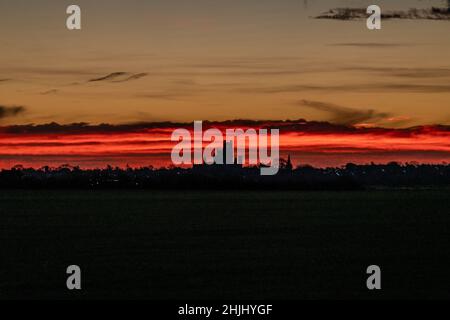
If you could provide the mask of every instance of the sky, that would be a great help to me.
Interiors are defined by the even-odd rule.
[[[52,132],[34,142],[34,149],[26,145],[30,138],[24,133],[11,133],[11,126],[43,125],[54,122],[70,128],[70,124],[84,122],[96,126],[105,123],[117,126],[133,123],[178,122],[185,124],[195,120],[218,121],[245,119],[266,121],[303,119],[307,121],[321,121],[354,128],[375,127],[398,130],[420,126],[450,125],[450,21],[441,21],[406,19],[382,21],[382,30],[368,31],[365,20],[349,21],[314,19],[317,15],[336,7],[364,8],[375,1],[353,0],[308,1],[300,0],[205,0],[185,1],[181,0],[151,1],[137,0],[55,1],[0,0],[0,128],[0,166],[9,166],[19,162],[35,165],[62,161],[78,163],[85,161],[82,148],[70,146],[72,155],[60,160],[62,149],[49,149],[38,143],[51,142],[55,135],[64,142],[72,135]],[[414,150],[416,142],[410,142],[411,155],[405,156],[405,149],[386,156],[386,148],[392,148],[392,140],[376,147],[384,151],[376,154],[349,152],[335,157],[316,146],[297,154],[298,161],[322,165],[336,165],[355,158],[360,161],[414,160],[440,162],[449,160],[449,154],[435,148]],[[382,10],[406,10],[414,8],[446,7],[446,0],[377,0]],[[82,31],[66,30],[66,7],[77,3],[82,9]],[[103,149],[91,145],[88,154],[100,158]],[[107,150],[123,164],[125,158],[119,150]],[[352,136],[351,144],[364,147],[367,143]],[[440,146],[448,147],[448,140],[441,140],[442,129],[428,131],[439,132]],[[343,146],[338,131],[333,142],[335,147]],[[141,150],[129,145],[121,149],[142,154]],[[97,161],[89,160],[91,165],[108,162],[105,157]],[[424,145],[435,145],[437,140],[423,140]],[[125,161],[139,164],[142,157]],[[293,144],[302,146],[306,144],[303,138]],[[10,141],[22,141],[24,145],[14,145]],[[107,139],[103,136],[97,142],[102,143]],[[283,145],[285,152],[294,151]],[[116,139],[125,138],[122,132]]]

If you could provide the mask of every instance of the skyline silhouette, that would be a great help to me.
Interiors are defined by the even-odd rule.
[[[0,168],[10,168],[19,164],[29,167],[56,166],[67,164],[84,168],[102,168],[108,164],[123,167],[129,165],[133,167],[147,166],[162,167],[172,165],[170,153],[177,142],[171,141],[171,134],[175,129],[184,128],[190,131],[193,127],[192,123],[155,122],[118,125],[90,125],[83,123],[64,125],[59,124],[12,126],[0,127]],[[307,164],[319,167],[338,166],[351,162],[361,164],[374,163],[387,163],[391,161],[403,162],[436,163],[450,162],[450,127],[439,125],[423,126],[399,129],[333,124],[326,122],[300,120],[270,121],[240,120],[220,122],[203,122],[204,130],[215,128],[223,132],[230,128],[254,129],[265,128],[275,128],[280,130],[280,155],[285,158],[290,154],[294,164]],[[256,147],[246,143],[246,149]]]

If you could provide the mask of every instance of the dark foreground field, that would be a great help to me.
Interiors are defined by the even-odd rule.
[[[176,192],[132,191],[2,191],[0,197],[0,298],[95,298],[206,299],[318,298],[450,298],[450,229],[449,190],[432,191],[314,192]],[[66,267],[73,263],[82,267],[82,292],[69,292],[66,288]],[[382,269],[382,291],[370,292],[366,289],[366,267],[377,263]]]

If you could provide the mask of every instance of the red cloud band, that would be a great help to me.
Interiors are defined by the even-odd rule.
[[[9,168],[18,164],[38,168],[45,165],[56,166],[63,164],[78,165],[84,168],[103,167],[109,164],[116,166],[145,166],[152,165],[158,167],[171,165],[170,151],[174,145],[170,140],[171,132],[178,128],[193,129],[192,123],[178,123],[162,122],[119,125],[103,124],[99,125],[77,124],[63,125],[55,124],[0,127],[0,168]],[[349,162],[362,163],[385,163],[391,161],[406,162],[435,163],[450,162],[450,126],[437,125],[400,129],[378,128],[360,128],[332,124],[324,122],[309,122],[304,120],[286,121],[261,121],[236,120],[220,122],[204,122],[204,128],[214,127],[223,130],[230,128],[280,128],[280,150],[282,157],[290,154],[296,164],[310,164],[316,166],[339,166]]]

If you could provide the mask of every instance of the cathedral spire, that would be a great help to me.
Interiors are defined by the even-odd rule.
[[[291,161],[291,157],[289,153],[286,165],[286,169],[288,170],[292,170],[293,168]]]

